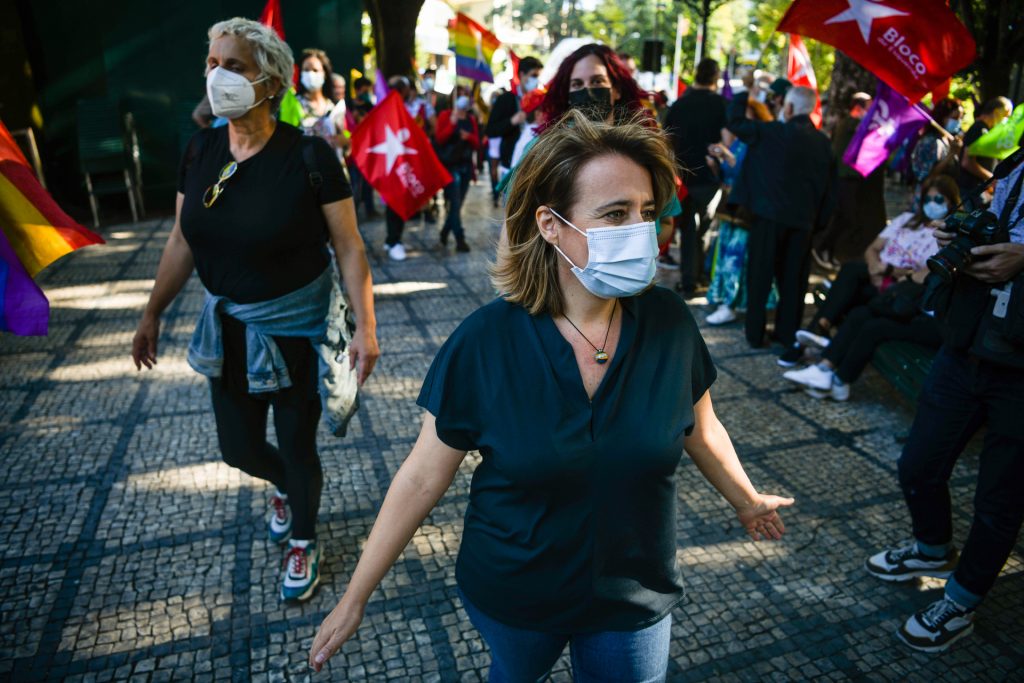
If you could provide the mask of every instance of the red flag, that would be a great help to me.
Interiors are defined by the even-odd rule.
[[[788,56],[787,79],[795,86],[809,87],[816,92],[816,105],[810,117],[815,126],[820,128],[822,120],[822,107],[815,76],[808,51],[799,35],[790,34],[790,42]]]
[[[511,85],[511,89],[514,94],[518,95],[520,82],[519,79],[519,67],[520,59],[510,48],[508,52],[512,70]]]
[[[837,47],[914,103],[974,60],[976,52],[975,43],[968,30],[945,3],[940,0],[794,0],[776,30],[808,36]]]
[[[352,136],[352,157],[363,175],[380,194],[385,203],[404,219],[410,218],[439,190],[452,182],[451,176],[438,159],[426,134],[412,119],[397,91],[393,91],[370,112]]]
[[[280,38],[284,41],[285,37],[283,18],[280,5],[280,0],[268,0],[259,18],[259,23],[269,27],[273,28]]]
[[[683,80],[682,78],[677,78],[677,82],[676,95],[677,98],[682,96],[685,92],[687,88],[687,84]]]
[[[947,79],[936,89],[932,91],[932,99],[933,107],[939,103],[939,102],[948,98],[950,94],[951,84],[951,80]]]

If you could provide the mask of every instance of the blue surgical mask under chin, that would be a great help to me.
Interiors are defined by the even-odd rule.
[[[961,119],[948,119],[945,123],[944,128],[950,133],[954,135],[958,135],[962,130]]]
[[[572,267],[572,271],[586,289],[595,296],[606,299],[633,296],[645,290],[652,283],[656,270],[656,260],[658,252],[655,223],[651,221],[618,227],[592,228],[586,231],[581,230],[550,208],[549,211],[571,228],[584,235],[587,240],[589,254],[586,266],[581,268],[575,264],[554,244],[555,249]]]

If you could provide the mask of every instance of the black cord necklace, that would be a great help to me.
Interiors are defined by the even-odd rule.
[[[567,316],[563,315],[573,328],[595,349],[594,360],[599,364],[605,364],[609,359],[609,354],[604,349],[607,344],[611,326],[617,307],[617,299],[610,315],[605,337],[601,347],[599,348],[591,342],[573,322]]]

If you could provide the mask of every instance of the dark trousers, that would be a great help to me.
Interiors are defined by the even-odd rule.
[[[373,201],[373,188],[361,173],[355,163],[347,164],[352,183],[352,190],[357,209],[360,204],[363,204],[365,215],[368,216],[375,211]]]
[[[718,184],[703,184],[689,187],[680,223],[681,237],[680,258],[681,284],[684,292],[691,292],[695,289],[702,272],[704,257],[702,246],[702,238],[710,226],[709,205],[721,188]]]
[[[937,347],[942,343],[940,325],[932,318],[922,313],[907,321],[897,320],[875,314],[868,305],[863,305],[853,309],[846,317],[838,332],[824,353],[823,358],[834,364],[836,375],[845,383],[856,381],[871,360],[874,352],[883,342],[895,340],[909,341],[931,347]]]
[[[323,473],[316,445],[316,434],[321,412],[321,404],[317,391],[317,356],[306,339],[281,339],[279,345],[287,363],[293,386],[261,397],[250,394],[243,377],[237,380],[234,364],[245,361],[244,342],[239,356],[238,341],[225,338],[225,353],[232,352],[232,358],[225,357],[224,378],[210,379],[211,395],[220,448],[224,462],[254,477],[271,482],[288,497],[293,516],[293,539],[314,539],[323,482]],[[266,439],[269,406],[274,407],[274,424],[278,445],[276,449]],[[224,334],[236,336],[245,332],[242,324],[228,319]]]
[[[899,480],[912,518],[914,538],[928,545],[942,545],[952,541],[951,505],[948,484],[955,462],[972,435],[983,425],[987,426],[979,467],[974,503],[974,519],[953,577],[959,585],[978,596],[983,596],[990,590],[1013,548],[1024,516],[1024,371],[999,366],[942,348],[937,355],[921,393],[911,432],[898,464]]]
[[[746,338],[753,348],[763,345],[766,323],[766,307],[774,276],[777,283],[779,296],[776,311],[775,338],[784,345],[791,346],[801,323],[809,274],[809,226],[792,226],[757,217],[748,235],[748,305],[745,323]]]
[[[386,246],[391,247],[401,242],[404,229],[405,221],[388,206],[385,213],[386,229]]]
[[[449,171],[453,179],[444,189],[444,194],[447,204],[447,215],[442,230],[442,235],[453,233],[458,241],[464,241],[464,232],[461,220],[461,208],[468,190],[472,176],[472,168],[467,165],[463,167],[450,168]]]
[[[861,261],[851,261],[843,264],[826,297],[815,316],[812,326],[821,320],[827,320],[833,328],[840,322],[846,314],[854,308],[865,304],[879,293],[877,288],[871,284],[867,264]]]

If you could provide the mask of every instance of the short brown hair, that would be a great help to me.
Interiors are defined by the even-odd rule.
[[[649,170],[656,209],[660,213],[675,193],[675,164],[671,147],[662,131],[649,127],[638,117],[626,122],[612,125],[591,121],[578,111],[570,110],[557,124],[544,132],[516,168],[508,194],[506,221],[507,242],[499,246],[497,264],[491,268],[492,283],[507,301],[521,305],[532,315],[547,313],[556,316],[564,313],[564,301],[558,280],[556,251],[542,236],[536,222],[535,212],[539,206],[545,205],[566,216],[577,199],[576,179],[584,165],[594,159],[608,155],[621,155]]]

